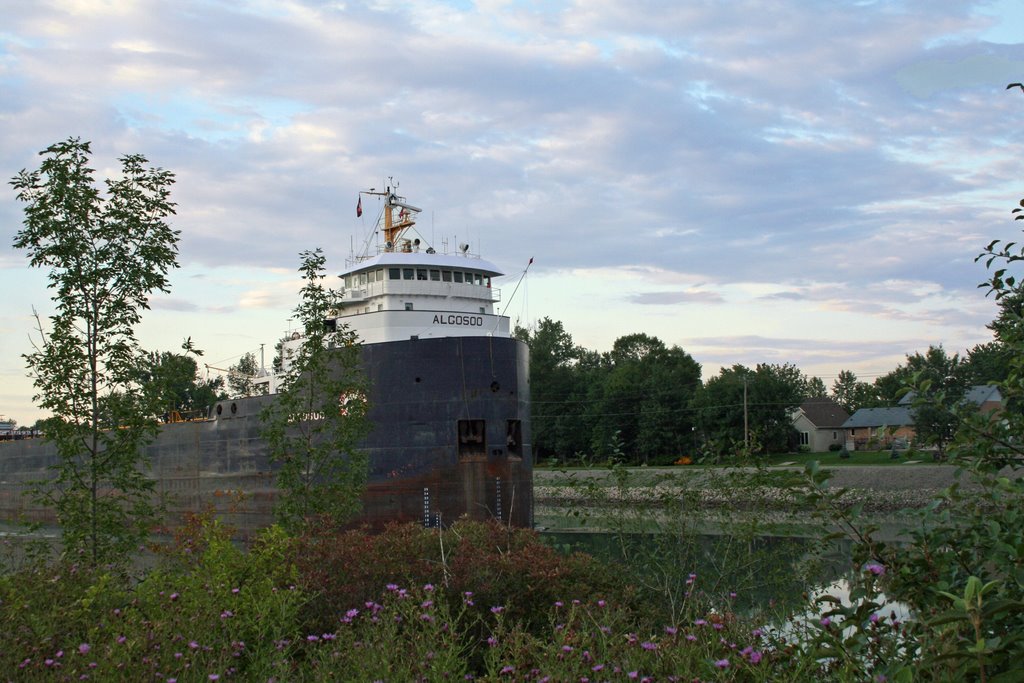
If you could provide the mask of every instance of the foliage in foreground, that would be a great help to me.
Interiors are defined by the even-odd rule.
[[[433,566],[439,582],[390,582],[362,591],[369,578],[350,570],[325,587],[316,585],[326,574],[304,571],[289,559],[313,540],[292,538],[276,527],[265,532],[246,553],[231,543],[222,526],[210,521],[193,527],[159,566],[137,580],[116,572],[66,565],[29,567],[0,577],[0,629],[7,636],[0,652],[0,675],[13,680],[162,680],[166,681],[251,680],[531,680],[718,680],[763,681],[817,674],[833,681],[815,658],[732,608],[728,599],[716,609],[710,606],[699,576],[688,576],[689,607],[669,619],[660,605],[630,601],[628,569],[616,566],[617,581],[593,560],[552,555],[533,532],[509,531],[495,524],[464,523],[446,533],[453,552],[439,556],[425,546],[441,543],[442,534],[412,527],[396,527],[378,536],[332,534],[316,541],[331,544],[338,559],[350,551],[360,558],[360,545],[383,553],[382,576],[403,561],[424,571]],[[513,571],[526,573],[529,580],[505,583]],[[523,591],[528,581],[544,593],[531,595]],[[900,627],[884,623],[878,631],[896,632]],[[341,603],[342,596],[358,594],[360,598]],[[610,591],[603,598],[595,585]],[[459,568],[460,562],[483,566]]]

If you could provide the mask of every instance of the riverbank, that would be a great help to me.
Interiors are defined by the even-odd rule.
[[[801,527],[809,525],[812,508],[800,497],[800,485],[807,480],[802,467],[782,466],[762,469],[750,468],[703,468],[699,467],[627,468],[622,480],[606,467],[570,470],[538,469],[534,472],[535,520],[538,527],[568,531],[601,528],[602,511],[635,507],[657,517],[670,506],[682,506],[701,520],[700,526],[709,532],[745,518],[755,518],[788,534],[801,535]],[[973,485],[966,477],[960,479],[957,466],[931,463],[910,463],[901,465],[852,465],[825,469],[829,476],[825,490],[838,493],[833,503],[838,510],[858,510],[861,522],[878,526],[886,537],[897,537],[910,516],[902,513],[926,508],[946,489],[958,482],[968,491]]]

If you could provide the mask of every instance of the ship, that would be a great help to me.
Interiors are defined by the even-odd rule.
[[[461,242],[449,253],[446,242],[438,249],[428,243],[414,228],[421,210],[397,193],[398,185],[390,180],[384,190],[360,191],[356,211],[361,215],[363,197],[376,198],[381,205],[375,228],[361,250],[349,257],[340,276],[341,302],[333,317],[335,327],[347,326],[357,336],[367,388],[369,432],[360,445],[368,456],[369,472],[360,515],[353,524],[377,528],[393,522],[412,522],[430,527],[444,527],[462,518],[494,520],[518,527],[533,527],[533,470],[530,423],[529,352],[526,344],[511,335],[509,318],[496,309],[502,295],[494,281],[505,273]],[[274,522],[275,465],[261,436],[261,412],[275,397],[279,375],[271,372],[254,379],[266,394],[216,402],[204,418],[166,422],[145,451],[145,460],[158,492],[165,495],[170,523],[194,512],[211,511],[245,537]],[[28,493],[32,481],[43,479],[56,459],[55,449],[42,438],[0,443],[0,519],[53,523],[52,512],[33,503]],[[299,332],[282,339],[282,362],[287,363],[289,349],[302,342]]]

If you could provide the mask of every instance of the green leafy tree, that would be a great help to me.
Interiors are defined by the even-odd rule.
[[[229,368],[228,385],[234,398],[250,396],[257,392],[254,381],[259,371],[259,366],[253,353],[249,352],[243,354],[237,363]]]
[[[796,437],[791,415],[802,401],[806,379],[794,365],[759,364],[754,370],[738,365],[721,369],[719,375],[708,380],[693,402],[698,424],[705,441],[705,448],[715,455],[720,456],[742,450],[746,442],[752,452],[779,452],[787,450]],[[744,433],[745,413],[748,436]]]
[[[804,391],[804,399],[826,397],[828,394],[828,390],[823,380],[820,377],[814,376],[806,380]]]
[[[833,384],[832,391],[832,396],[848,413],[852,414],[861,408],[878,406],[877,390],[872,384],[858,380],[856,374],[847,370],[841,370]]]
[[[925,354],[916,353],[907,357],[906,363],[890,374],[906,377],[901,393],[912,403],[915,437],[918,442],[935,446],[937,458],[944,458],[946,445],[952,440],[960,424],[960,418],[957,413],[968,408],[962,405],[968,387],[966,367],[957,353],[950,355],[940,346],[931,346]]]
[[[276,514],[284,527],[296,529],[315,516],[340,525],[358,513],[368,473],[368,458],[357,446],[368,430],[365,382],[360,367],[360,353],[355,333],[345,326],[337,328],[329,316],[338,306],[340,294],[323,285],[325,260],[321,250],[301,252],[300,271],[305,282],[295,314],[304,332],[295,350],[286,358],[282,388],[263,414],[263,435],[267,439],[271,457],[278,466],[277,481],[279,496]]]
[[[597,412],[592,433],[592,447],[598,454],[609,458],[620,454],[632,463],[670,462],[693,450],[694,424],[689,407],[690,400],[700,386],[700,365],[679,347],[667,347],[659,338],[640,333],[619,337],[603,359],[605,371],[597,401],[593,404]]]
[[[140,380],[148,360],[135,339],[135,329],[152,293],[169,291],[168,272],[177,266],[177,234],[164,220],[174,212],[169,196],[174,174],[151,166],[141,154],[122,157],[121,178],[107,180],[105,197],[96,186],[89,163],[90,144],[73,138],[45,149],[39,169],[22,171],[11,181],[19,200],[25,203],[23,228],[15,235],[14,246],[27,252],[32,267],[46,268],[55,309],[47,332],[39,320],[40,340],[26,359],[36,390],[37,406],[53,415],[45,423],[45,438],[54,443],[59,458],[51,478],[32,489],[36,500],[52,507],[61,526],[65,552],[85,555],[92,564],[120,558],[135,548],[157,517],[152,481],[143,472],[142,448],[156,435],[155,393]]]
[[[513,335],[530,346],[530,380],[532,415],[532,427],[534,454],[538,459],[556,457],[564,461],[580,449],[580,431],[587,431],[583,424],[583,416],[586,410],[587,384],[581,380],[587,374],[580,363],[584,351],[574,344],[571,336],[559,321],[543,318],[532,331],[521,327],[516,328]]]
[[[152,389],[157,393],[158,411],[166,421],[170,419],[172,413],[176,412],[185,417],[198,417],[205,416],[217,401],[226,398],[222,378],[203,379],[199,376],[198,365],[192,355],[202,355],[202,351],[193,350],[187,341],[183,346],[185,354],[166,352],[150,352],[148,366],[143,373],[143,380],[153,384]]]

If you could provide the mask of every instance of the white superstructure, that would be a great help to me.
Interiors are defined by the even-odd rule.
[[[500,301],[500,290],[492,286],[492,279],[504,275],[495,265],[470,253],[468,244],[462,244],[456,253],[440,253],[417,238],[407,237],[420,209],[408,204],[389,187],[384,192],[364,191],[359,194],[384,197],[384,203],[375,232],[384,242],[353,258],[339,276],[343,280],[341,305],[334,320],[355,332],[360,343],[371,344],[441,337],[492,336],[510,337],[509,317],[495,314],[495,303]],[[301,342],[301,335],[296,331],[283,341],[282,364],[286,370],[294,350]],[[258,384],[268,384],[271,394],[276,391],[276,376],[255,379]],[[361,196],[357,211],[361,213]]]
[[[343,298],[337,321],[355,331],[362,342],[368,344],[433,337],[474,336],[510,336],[509,318],[495,314],[494,304],[500,300],[500,291],[492,286],[492,279],[503,274],[495,265],[470,254],[468,244],[461,245],[456,253],[440,253],[417,238],[409,237],[420,209],[409,204],[390,187],[383,192],[371,190],[359,194],[384,197],[384,202],[375,233],[384,240],[374,250],[355,257],[341,274]]]

